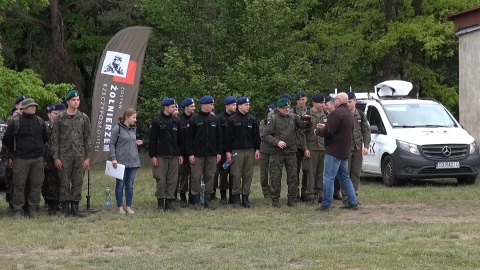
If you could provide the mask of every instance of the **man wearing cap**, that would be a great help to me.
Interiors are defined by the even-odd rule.
[[[45,175],[45,179],[43,183],[42,190],[42,195],[48,207],[48,215],[55,215],[56,213],[59,201],[60,183],[59,172],[55,166],[53,157],[53,153],[51,145],[51,140],[45,144],[45,156],[46,160]],[[47,114],[49,119],[46,123],[47,127],[47,132],[50,139],[52,134],[53,128],[53,122],[55,118],[59,113],[63,112],[66,108],[63,103],[58,103],[47,106]]]
[[[180,194],[181,204],[182,207],[187,207],[188,204],[186,195],[188,191],[190,197],[190,181],[191,171],[190,164],[188,161],[188,157],[186,154],[183,146],[181,155],[183,156],[183,162],[178,167],[178,193]],[[185,147],[185,136],[188,125],[189,120],[195,112],[196,107],[193,98],[188,97],[184,99],[181,103],[181,107],[183,108],[183,113],[179,116],[183,138],[184,138],[183,144]],[[191,202],[192,197],[188,199]]]
[[[298,194],[298,184],[296,176],[296,154],[297,150],[296,135],[298,129],[304,129],[308,123],[301,120],[299,115],[290,112],[290,101],[286,98],[280,98],[277,103],[276,113],[269,117],[267,121],[267,125],[265,131],[262,135],[262,139],[272,147],[272,153],[270,167],[270,195],[272,199],[272,206],[277,208],[281,206],[279,201],[281,190],[281,182],[283,165],[285,164],[287,174],[288,196],[287,206],[291,207],[295,206],[295,202]]]
[[[326,151],[324,165],[323,186],[323,198],[322,205],[314,210],[319,211],[329,211],[332,205],[334,188],[334,180],[337,175],[347,195],[347,202],[342,208],[354,210],[358,210],[357,198],[348,172],[348,159],[351,152],[350,148],[352,143],[354,120],[353,115],[347,107],[348,97],[346,93],[342,92],[337,95],[334,100],[336,108],[330,115],[326,124],[318,123],[315,130],[316,135],[325,138],[325,145]]]
[[[358,190],[360,182],[360,178],[363,160],[363,155],[368,155],[368,150],[371,140],[371,133],[369,124],[364,113],[356,109],[356,97],[354,92],[348,92],[347,94],[349,99],[347,105],[349,110],[353,113],[354,117],[354,128],[351,149],[351,154],[349,158],[349,167],[350,177],[352,181],[356,195],[358,196]],[[345,202],[347,201],[343,196]]]
[[[316,202],[315,197],[318,196],[319,203],[323,197],[323,175],[325,151],[324,138],[315,135],[314,131],[318,123],[326,124],[327,120],[327,116],[324,111],[325,103],[324,104],[325,97],[320,93],[316,93],[312,96],[313,106],[310,111],[311,120],[312,124],[306,128],[306,140],[307,148],[305,162],[310,164],[308,173],[306,194],[308,198],[309,203],[313,204]]]
[[[270,189],[269,184],[269,168],[270,158],[272,151],[272,146],[265,142],[265,141],[262,137],[263,133],[264,135],[265,129],[267,124],[268,114],[274,111],[276,107],[273,103],[266,106],[266,111],[267,117],[260,121],[259,128],[259,132],[261,137],[260,152],[260,182],[264,198],[270,198],[269,189]]]
[[[226,155],[224,150],[222,153],[222,158],[217,165],[220,177],[220,196],[221,194],[220,203],[226,206],[227,202],[227,197],[226,192],[228,188],[229,191],[229,196],[228,200],[232,203],[232,185],[233,177],[230,172],[231,171],[231,167],[224,169],[222,165],[226,160]],[[222,135],[225,135],[226,130],[227,126],[227,119],[234,114],[237,108],[237,99],[233,96],[227,96],[223,101],[224,106],[225,110],[217,116],[222,129]]]
[[[223,139],[222,130],[217,117],[211,114],[214,104],[214,100],[212,96],[204,96],[200,99],[201,107],[200,111],[191,117],[189,121],[189,126],[186,131],[186,153],[189,157],[189,161],[191,165],[191,192],[194,197],[195,210],[200,210],[202,206],[200,200],[200,185],[203,178],[205,185],[205,200],[204,207],[213,210],[216,208],[211,204],[213,189],[213,180],[216,170],[216,164],[220,161],[223,148]]]
[[[250,102],[249,98],[244,96],[237,99],[237,106],[238,110],[227,120],[227,128],[225,133],[224,146],[226,153],[226,162],[231,163],[230,172],[233,177],[232,188],[232,202],[234,208],[239,208],[240,204],[247,208],[252,207],[249,197],[253,174],[254,164],[254,159],[260,159],[260,137],[258,124],[255,118],[249,113],[250,107]],[[236,153],[235,161],[232,160],[232,153]],[[240,203],[240,195],[242,196]]]
[[[9,150],[13,155],[13,173],[12,184],[13,188],[12,199],[12,204],[14,213],[14,217],[22,217],[24,213],[24,205],[31,218],[38,218],[38,213],[41,196],[41,189],[44,178],[44,145],[48,140],[48,136],[45,123],[41,118],[35,115],[38,105],[32,98],[25,98],[20,104],[21,114],[15,116],[9,120],[8,126],[3,138],[2,142]]]
[[[65,97],[65,101],[68,107],[65,111],[59,113],[54,120],[51,138],[52,140],[51,144],[55,166],[59,170],[60,182],[60,189],[59,200],[61,204],[62,214],[66,217],[70,215],[74,217],[85,217],[85,214],[79,211],[79,203],[82,197],[83,178],[85,172],[89,167],[91,156],[92,141],[91,138],[91,126],[89,117],[84,113],[78,110],[80,103],[80,99],[78,91],[74,89],[68,92]]]
[[[156,180],[156,191],[155,195],[157,199],[158,211],[165,211],[173,210],[174,193],[177,187],[178,175],[178,165],[183,163],[183,158],[182,154],[184,146],[184,139],[180,119],[175,114],[176,109],[175,100],[172,98],[167,98],[162,101],[163,111],[157,116],[153,117],[150,131],[148,151],[153,167],[153,176]]]
[[[304,130],[297,130],[297,140],[296,138],[297,145],[297,153],[296,157],[297,163],[297,181],[299,182],[298,186],[300,186],[300,172],[302,169],[301,191],[298,192],[298,197],[301,201],[306,202],[307,200],[306,190],[307,188],[307,179],[309,167],[309,164],[304,161],[306,153],[306,147],[305,135]],[[310,115],[310,108],[306,104],[308,99],[305,92],[299,91],[296,95],[297,102],[296,106],[291,108],[290,112],[294,113],[300,116]]]

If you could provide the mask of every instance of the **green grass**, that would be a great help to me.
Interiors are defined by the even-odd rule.
[[[255,205],[255,209],[232,209],[223,205],[214,211],[207,210],[179,209],[172,213],[160,213],[156,211],[155,184],[146,158],[135,182],[134,208],[136,215],[121,215],[103,207],[105,186],[114,187],[114,180],[103,175],[103,164],[95,165],[91,172],[92,194],[92,207],[102,210],[83,219],[46,216],[46,212],[42,207],[42,216],[37,220],[24,219],[14,220],[7,215],[7,206],[2,192],[0,206],[0,269],[247,269],[480,269],[480,263],[480,210],[478,196],[478,184],[471,186],[457,186],[455,181],[445,180],[411,182],[402,187],[392,188],[384,187],[380,180],[364,179],[360,189],[361,207],[359,211],[349,211],[337,209],[327,213],[313,212],[314,206],[299,204],[294,208],[286,207],[286,183],[283,187],[281,209],[271,208],[271,202],[262,196],[257,171],[255,175],[251,198]],[[85,198],[80,205],[85,208]]]

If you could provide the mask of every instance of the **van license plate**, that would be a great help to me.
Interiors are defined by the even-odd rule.
[[[460,163],[458,162],[436,162],[436,169],[443,169],[456,168],[460,168]]]

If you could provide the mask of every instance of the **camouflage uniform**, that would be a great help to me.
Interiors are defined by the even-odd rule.
[[[59,201],[62,202],[62,211],[67,210],[68,215],[68,202],[78,206],[78,203],[81,199],[81,195],[84,175],[83,166],[85,159],[91,157],[91,148],[92,144],[90,131],[91,131],[90,121],[87,115],[79,111],[73,116],[64,111],[58,114],[54,120],[51,145],[54,159],[60,159],[64,167],[59,171],[60,181],[60,188]]]
[[[290,113],[286,116],[282,115],[276,108],[275,114],[268,118],[267,125],[263,134],[262,133],[262,138],[264,141],[272,146],[272,155],[270,161],[270,195],[272,199],[272,205],[275,207],[280,207],[279,200],[281,192],[281,182],[283,165],[285,164],[287,175],[288,194],[287,194],[289,206],[293,206],[298,194],[298,184],[296,172],[297,166],[296,154],[297,150],[296,137],[297,139],[297,131],[305,128],[306,124],[300,120],[300,116]],[[286,143],[286,147],[282,149],[278,145],[279,141],[283,141]]]
[[[60,189],[60,180],[59,173],[54,163],[53,154],[51,143],[51,138],[50,141],[46,143],[45,148],[45,158],[47,164],[45,168],[45,179],[43,183],[42,190],[42,195],[49,208],[49,212],[52,212],[57,206],[59,197]],[[50,120],[46,122],[47,128],[47,132],[50,139],[52,136],[53,126],[53,122],[54,121]]]
[[[297,165],[297,180],[299,188],[300,186],[300,170],[302,173],[301,190],[298,191],[298,197],[306,200],[307,196],[306,192],[307,188],[307,181],[309,166],[309,162],[305,162],[305,152],[306,148],[305,135],[301,133],[302,131],[297,133],[296,141],[297,145],[297,151],[296,155]],[[289,112],[302,116],[310,114],[310,109],[307,105],[303,110],[296,106],[291,108]]]
[[[272,146],[267,143],[262,139],[260,147],[260,185],[261,183],[262,192],[265,198],[269,197],[269,167],[270,159],[272,151]],[[265,128],[266,130],[267,119],[264,119],[260,121],[259,129],[260,135],[264,134]]]
[[[355,109],[354,116],[354,127],[352,143],[351,151],[351,155],[349,158],[349,166],[350,176],[355,192],[358,198],[358,189],[360,182],[361,169],[362,169],[363,156],[362,151],[363,147],[368,148],[370,144],[371,140],[371,134],[369,124],[364,113],[360,113],[357,108]],[[342,196],[343,200],[347,200],[346,196]],[[345,194],[342,188],[342,195],[346,195]]]
[[[323,175],[324,167],[325,149],[324,138],[314,135],[314,129],[318,123],[325,124],[327,121],[327,116],[323,110],[316,112],[311,109],[310,113],[312,124],[306,128],[306,138],[307,148],[310,152],[310,158],[305,158],[305,162],[309,162],[309,166],[307,186],[306,194],[310,202],[313,202],[316,195],[318,194],[319,198],[323,197]]]

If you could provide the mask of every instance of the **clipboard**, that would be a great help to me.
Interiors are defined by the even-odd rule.
[[[105,171],[105,175],[117,178],[118,179],[124,179],[125,165],[117,163],[117,168],[115,169],[111,161],[107,160],[106,163]]]

